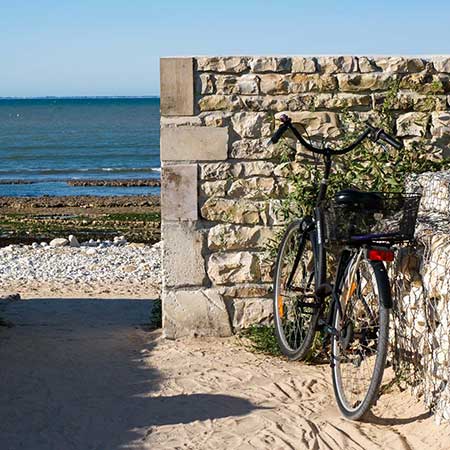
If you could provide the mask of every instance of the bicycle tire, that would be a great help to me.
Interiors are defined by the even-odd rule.
[[[377,288],[378,304],[378,341],[376,345],[376,354],[371,379],[362,401],[356,406],[351,407],[343,388],[342,382],[341,363],[337,337],[334,333],[331,338],[332,364],[332,371],[333,387],[337,404],[344,417],[351,420],[360,420],[369,410],[378,398],[386,362],[388,348],[389,328],[389,321],[390,309],[385,306],[390,303],[390,288],[389,281],[386,269],[384,265],[381,261],[369,261],[365,259],[363,261],[372,269]],[[336,305],[334,313],[333,324],[334,328],[340,331],[340,324],[339,326],[340,314],[339,309]],[[348,276],[348,269],[343,278],[340,291],[341,292]],[[363,307],[367,311],[368,306],[366,301]],[[355,290],[359,288],[358,285]]]
[[[296,295],[294,307],[295,311],[284,315],[284,308],[286,308],[281,291],[283,263],[290,241],[294,237],[298,235],[299,239],[296,258],[299,258],[296,274],[297,272],[303,257],[312,258],[308,265],[313,271],[307,271],[308,282],[309,286],[305,287],[305,291],[308,290],[309,294],[305,294],[300,300],[305,300],[305,295],[313,296],[312,301],[307,303],[318,305],[315,296],[316,282],[318,267],[315,238],[314,231],[308,231],[304,230],[305,222],[301,219],[290,224],[286,230],[280,243],[276,262],[273,286],[273,296],[275,333],[281,352],[290,360],[299,360],[304,359],[313,341],[320,312],[318,307],[301,306],[301,312],[298,307],[299,300]],[[294,315],[295,320],[300,313],[300,325],[299,330],[294,330],[294,335],[287,336],[286,330],[289,326],[288,319],[289,314]],[[303,323],[303,316],[309,316],[310,320]],[[295,334],[299,331],[301,334]],[[291,341],[293,336],[294,342]],[[303,266],[303,270],[307,266]]]

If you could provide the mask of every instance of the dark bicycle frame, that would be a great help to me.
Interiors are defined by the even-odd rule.
[[[353,257],[354,249],[361,249],[361,247],[373,244],[370,234],[357,241],[350,247],[344,248],[340,253],[335,280],[333,287],[326,283],[327,268],[325,238],[324,215],[323,211],[332,164],[332,157],[336,155],[342,155],[351,151],[361,144],[365,139],[369,138],[375,142],[382,140],[397,148],[402,148],[402,144],[382,130],[368,124],[366,130],[350,145],[342,149],[334,149],[327,147],[320,149],[315,147],[305,140],[293,125],[288,117],[284,115],[283,123],[273,137],[271,142],[277,142],[285,131],[290,130],[303,146],[312,152],[324,156],[325,167],[312,217],[305,217],[300,228],[301,235],[297,253],[287,285],[291,283],[295,275],[301,256],[302,243],[306,235],[310,236],[314,254],[316,287],[316,295],[319,300],[319,324],[327,334],[338,334],[337,330],[333,326],[333,315],[336,307],[343,313],[339,299],[341,282],[349,262]],[[322,319],[323,309],[326,297],[332,295],[325,320]],[[382,298],[386,299],[384,306],[389,309],[393,306],[390,292]],[[335,363],[331,354],[331,366]]]

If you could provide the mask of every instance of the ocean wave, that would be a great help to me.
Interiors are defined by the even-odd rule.
[[[46,169],[0,169],[0,176],[9,175],[20,175],[22,174],[27,176],[34,175],[42,175],[75,174],[80,173],[87,174],[104,173],[102,172],[113,173],[158,173],[161,171],[160,167],[100,167],[96,168],[80,168]]]

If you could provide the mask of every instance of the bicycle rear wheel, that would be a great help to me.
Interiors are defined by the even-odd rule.
[[[370,408],[378,398],[379,390],[383,375],[387,356],[389,329],[389,309],[383,305],[389,304],[390,298],[389,280],[383,263],[379,261],[374,262],[362,259],[353,273],[351,260],[344,275],[340,291],[340,298],[341,310],[336,304],[333,325],[338,334],[332,335],[331,346],[333,362],[332,369],[333,386],[338,406],[342,414],[347,418],[353,420],[359,420]]]
[[[299,360],[304,358],[311,346],[316,330],[316,326],[320,311],[315,294],[317,264],[313,240],[315,235],[312,231],[302,229],[305,223],[301,220],[292,223],[287,229],[280,244],[275,270],[274,285],[274,319],[276,336],[282,353],[292,360]]]

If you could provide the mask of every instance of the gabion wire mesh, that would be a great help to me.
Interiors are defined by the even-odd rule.
[[[425,220],[419,221],[418,232],[418,243],[414,246],[403,247],[397,254],[396,260],[391,267],[391,279],[393,283],[393,293],[395,297],[393,312],[393,357],[395,374],[402,385],[411,387],[414,394],[422,398],[431,411],[435,413],[436,421],[450,420],[450,367],[449,363],[450,343],[450,229],[437,231],[425,223],[431,219],[429,213]],[[430,220],[435,224],[440,221]]]

